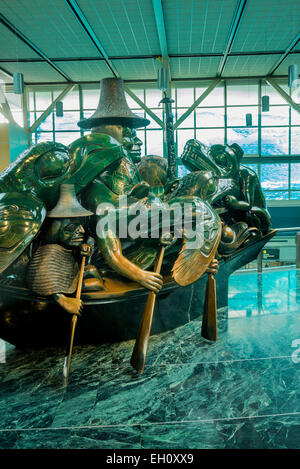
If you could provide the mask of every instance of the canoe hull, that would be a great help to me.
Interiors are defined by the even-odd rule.
[[[0,311],[0,338],[20,347],[32,348],[48,346],[65,345],[69,334],[71,316],[65,312],[55,303],[38,300],[33,301],[29,298],[16,298],[8,288],[3,285],[0,289],[2,304]],[[136,338],[137,333],[147,297],[147,292],[143,290],[134,295],[124,296],[120,298],[98,299],[85,298],[83,313],[79,319],[76,331],[76,344],[117,342]],[[151,334],[156,334],[176,328],[202,316],[203,311],[207,278],[206,274],[193,284],[182,288],[174,283],[166,285],[157,297]],[[230,275],[235,271],[255,259],[263,247],[276,232],[272,231],[261,239],[239,251],[235,254],[220,262],[218,272],[216,276],[217,302],[218,308],[225,308],[228,304],[228,284]]]

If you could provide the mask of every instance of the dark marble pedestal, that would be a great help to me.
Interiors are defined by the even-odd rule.
[[[8,287],[2,286],[0,289],[2,304],[0,311],[0,338],[20,347],[39,347],[65,344],[68,340],[71,316],[54,303],[43,301],[32,301],[29,297],[17,298]],[[79,318],[76,332],[76,344],[117,342],[135,338],[137,333],[147,297],[147,292],[142,290],[133,296],[110,300],[96,300],[84,298],[84,306],[83,315]],[[202,315],[204,305],[207,275],[203,275],[196,283],[186,287],[180,287],[174,283],[166,285],[157,297],[151,334],[155,334],[174,329],[185,324]],[[263,238],[241,250],[234,255],[220,262],[218,274],[216,276],[217,300],[218,308],[225,308],[228,303],[228,278],[236,270],[255,259],[264,245],[276,232],[271,232]]]

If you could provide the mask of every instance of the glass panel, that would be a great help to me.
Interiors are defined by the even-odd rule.
[[[35,92],[32,91],[28,92],[28,110],[29,110],[33,111],[34,109],[34,93]]]
[[[125,93],[126,100],[128,105],[131,109],[136,109],[141,108],[137,102],[132,99],[129,95],[130,94]],[[132,91],[143,103],[144,101],[144,90],[132,89]],[[97,104],[99,99],[99,94],[98,97]]]
[[[11,109],[14,119],[18,125],[22,127],[24,126],[23,111],[21,109],[17,110],[15,109]]]
[[[84,110],[83,115],[85,119],[91,117],[92,113],[93,115],[96,109],[94,109],[92,110],[85,111]]]
[[[203,143],[208,146],[210,146],[214,144],[224,144],[224,129],[197,129],[196,132],[196,138]]]
[[[258,107],[254,106],[252,107],[228,107],[227,110],[227,125],[230,126],[246,126],[246,114],[252,114],[252,123],[253,127],[258,125]]]
[[[36,143],[40,142],[53,141],[54,141],[53,133],[51,132],[45,133],[47,132],[41,132],[43,133],[37,132],[36,135]]]
[[[300,191],[291,191],[290,194],[290,198],[296,200],[294,199],[300,200]]]
[[[99,99],[99,93],[100,93],[99,89],[86,89],[88,90],[83,90],[82,95],[83,93],[83,108],[86,109],[96,109]]]
[[[75,89],[71,92],[69,92],[65,98],[63,100],[63,104],[64,110],[78,110],[80,109],[79,102],[79,91]]]
[[[149,121],[150,119],[150,123],[147,127],[147,129],[156,128],[161,129],[160,125],[153,119],[152,118],[149,114],[146,114],[145,116]],[[160,119],[163,120],[163,114],[162,110],[155,109],[154,111],[153,109],[154,114]]]
[[[300,163],[292,163],[291,166],[291,189],[300,189]]]
[[[147,140],[147,155],[154,155],[163,156],[163,131],[155,130],[148,130],[147,133],[146,142]]]
[[[81,136],[80,132],[56,132],[55,135],[55,141],[61,143],[65,145],[68,145],[74,141],[81,137]]]
[[[18,109],[18,110],[22,109],[22,95],[18,94],[15,94],[11,92],[6,92],[5,95],[11,109],[11,110]]]
[[[196,111],[196,126],[199,127],[224,127],[225,123],[224,122],[224,108],[213,108],[205,109],[197,108]]]
[[[9,122],[8,119],[6,119],[0,112],[0,123],[8,123]]]
[[[177,133],[177,155],[180,156],[183,150],[185,143],[190,139],[194,139],[194,130],[192,129],[188,130],[178,130]]]
[[[262,84],[261,90],[262,96],[264,95],[268,95],[270,99],[270,105],[279,104],[286,104],[286,102],[282,97],[274,88],[270,86],[265,83],[266,84]],[[289,95],[289,89],[288,85],[284,84],[280,84],[279,86]]]
[[[244,166],[251,169],[257,174],[258,174],[258,165],[256,164],[251,164],[247,163],[242,165]]]
[[[228,144],[238,143],[242,148],[245,154],[258,154],[258,128],[227,128],[227,140]]]
[[[34,123],[36,119],[35,117],[35,113],[33,112],[29,112],[29,124],[31,127],[33,123]]]
[[[178,128],[194,128],[194,112],[192,112],[179,126]],[[177,111],[177,120],[186,112],[188,108],[184,109],[181,109]]]
[[[289,199],[287,191],[273,191],[275,192],[267,191],[265,189],[264,194],[266,199],[271,200],[287,200]]]
[[[287,106],[270,106],[270,110],[267,112],[262,112],[261,117],[261,123],[263,126],[270,125],[289,125],[289,107]]]
[[[136,133],[137,133],[137,137],[143,142],[143,145],[141,147],[141,154],[144,155],[145,155],[146,150],[145,141],[145,131],[143,130],[137,130]]]
[[[146,104],[148,108],[158,107],[161,100],[163,98],[161,90],[153,89],[148,89],[150,90],[146,90]]]
[[[292,127],[291,130],[291,154],[295,154],[299,155],[300,153],[300,127]]]
[[[178,88],[177,91],[177,106],[180,107],[187,107],[191,106],[194,102],[194,88]]]
[[[227,85],[227,104],[230,105],[254,104],[258,104],[258,84],[246,84],[244,85]]]
[[[37,129],[38,130],[45,130],[52,131],[53,129],[52,113],[50,113],[47,117],[40,125]],[[36,113],[37,118],[39,118],[40,117],[42,113],[40,112],[41,113]]]
[[[288,154],[289,130],[288,128],[276,128],[261,128],[261,137],[262,155]]]
[[[36,110],[41,111],[42,111],[46,110],[51,103],[52,101],[51,92],[45,91],[37,91],[36,94]]]
[[[55,130],[79,130],[77,123],[80,119],[80,112],[78,111],[64,111],[64,115],[61,117],[57,117],[54,113],[55,123]]]
[[[181,178],[186,175],[190,173],[190,171],[183,165],[178,165],[178,177]]]
[[[206,106],[223,106],[224,104],[224,88],[223,86],[219,86],[214,89],[199,105],[199,107]],[[198,99],[201,95],[207,88],[207,87],[196,88],[196,99]]]
[[[300,113],[295,110],[292,107],[291,110],[291,124],[294,125],[300,125]]]
[[[288,190],[288,164],[286,163],[282,164],[276,163],[270,164],[261,164],[261,173],[260,178],[262,187],[265,189],[271,189]]]

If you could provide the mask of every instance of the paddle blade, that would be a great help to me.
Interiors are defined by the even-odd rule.
[[[138,373],[142,374],[144,370],[145,365],[147,356],[149,341],[152,323],[156,296],[154,292],[150,292],[148,297],[142,319],[131,358],[130,362],[132,366]]]

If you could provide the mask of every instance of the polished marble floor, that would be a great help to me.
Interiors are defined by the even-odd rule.
[[[67,388],[62,385],[63,349],[46,349],[42,351],[22,351],[0,341],[0,448],[20,449],[37,448],[89,449],[94,448],[117,449],[264,448],[300,448],[300,272],[291,270],[274,272],[236,274],[230,279],[229,308],[219,313],[219,341],[214,345],[201,340],[201,322],[194,321],[175,330],[151,338],[147,365],[143,376],[136,376],[129,363],[134,341],[112,345],[75,347],[69,384]]]

